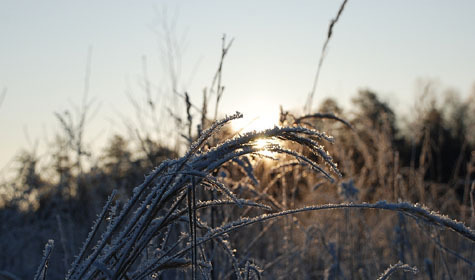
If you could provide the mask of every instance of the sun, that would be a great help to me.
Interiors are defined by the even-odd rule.
[[[266,148],[269,146],[278,144],[278,141],[273,139],[257,139],[253,144],[254,147],[260,150],[258,153],[266,158],[275,158],[275,157],[277,154],[278,153],[270,151]]]
[[[232,122],[232,126],[233,130],[239,133],[244,133],[252,131],[259,131],[272,128],[277,125],[278,125],[279,121],[279,114],[269,114],[267,115],[263,115],[245,116],[241,119],[236,120]]]
[[[244,112],[242,119],[239,119],[232,122],[232,128],[236,133],[241,134],[254,131],[262,131],[267,129],[271,129],[279,124],[279,112],[269,110],[269,108],[264,105],[262,107],[261,114],[256,113],[257,109],[252,110],[250,114]],[[277,153],[270,151],[266,148],[272,145],[279,144],[279,141],[274,139],[267,139],[261,138],[253,141],[252,145],[259,150],[258,154],[262,155],[266,159],[276,158]]]

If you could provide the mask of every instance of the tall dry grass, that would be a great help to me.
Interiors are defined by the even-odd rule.
[[[163,136],[156,133],[164,121],[160,108],[152,98],[144,58],[145,105],[131,100],[136,111],[138,125],[127,122],[128,136],[115,135],[101,155],[93,157],[84,140],[85,122],[90,111],[86,94],[77,119],[65,114],[57,114],[61,129],[46,160],[33,151],[25,151],[18,159],[17,179],[2,183],[0,247],[0,277],[11,279],[31,278],[42,279],[367,279],[375,278],[470,279],[474,277],[474,252],[475,140],[471,134],[475,123],[475,111],[473,97],[463,101],[453,96],[442,104],[423,99],[415,108],[417,113],[404,127],[395,112],[372,91],[362,91],[353,99],[351,111],[345,111],[333,100],[325,100],[317,111],[311,110],[311,100],[308,115],[281,110],[279,126],[242,135],[230,129],[228,123],[240,117],[238,113],[220,120],[218,108],[223,94],[223,62],[232,43],[223,36],[220,61],[209,88],[204,89],[202,106],[192,105],[189,93],[177,91],[177,73],[171,73],[173,95],[184,105],[170,108],[170,120],[177,128],[166,133],[168,138],[181,139],[173,145],[163,142]],[[347,1],[344,1],[329,28],[310,98],[312,100],[327,44]],[[215,105],[210,118],[210,102]],[[174,60],[170,60],[171,68],[176,69]]]

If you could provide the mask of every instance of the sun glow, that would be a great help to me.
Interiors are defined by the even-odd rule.
[[[260,150],[258,153],[263,156],[267,158],[275,158],[277,154],[276,152],[273,152],[268,149],[269,146],[278,144],[278,141],[273,139],[259,139],[254,142],[253,146]]]
[[[236,120],[232,122],[232,128],[236,133],[241,134],[254,131],[262,131],[267,129],[271,129],[279,124],[279,115],[278,111],[274,111],[270,112],[268,106],[262,105],[261,115],[253,114],[246,114],[244,111],[244,118]],[[277,153],[269,151],[269,147],[273,145],[279,144],[279,140],[264,138],[253,141],[252,145],[259,150],[261,150],[257,153],[261,155],[265,158],[276,158]],[[256,109],[250,112],[255,112],[258,110]]]
[[[244,114],[244,118],[236,120],[232,122],[232,126],[233,130],[239,133],[244,133],[252,131],[259,131],[272,128],[279,124],[279,118],[278,114],[271,114],[273,115],[259,116],[247,117]]]

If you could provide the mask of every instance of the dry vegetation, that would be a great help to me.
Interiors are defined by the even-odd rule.
[[[35,151],[24,151],[17,158],[18,167],[15,179],[1,183],[0,212],[0,279],[117,279],[377,279],[387,279],[392,275],[402,279],[474,279],[474,251],[475,139],[475,90],[465,101],[448,92],[442,102],[429,83],[423,88],[412,115],[401,118],[372,91],[361,91],[352,101],[351,110],[344,110],[332,99],[324,100],[318,109],[305,115],[281,110],[279,127],[241,134],[230,129],[228,123],[240,117],[239,113],[217,120],[219,102],[224,90],[221,81],[223,60],[231,45],[223,41],[221,63],[200,107],[192,103],[187,93],[174,92],[183,98],[183,108],[170,112],[176,128],[165,133],[180,136],[173,147],[156,135],[164,120],[157,120],[161,108],[150,99],[150,91],[146,88],[144,105],[134,104],[141,122],[137,127],[129,124],[130,135],[114,135],[104,150],[98,154],[88,150],[84,142],[85,124],[92,108],[86,95],[75,120],[69,113],[57,114],[61,129],[48,155],[38,156]],[[209,117],[209,102],[215,100],[214,117]],[[149,122],[156,131],[150,130],[144,122]]]
[[[81,125],[75,126],[62,119],[63,131],[56,140],[64,145],[49,158],[55,162],[40,168],[38,156],[24,151],[18,158],[19,168],[15,181],[3,183],[2,188],[11,191],[3,194],[1,214],[2,223],[0,275],[5,278],[42,278],[94,279],[190,278],[219,279],[287,278],[310,279],[373,279],[385,271],[405,278],[404,271],[417,272],[416,277],[423,279],[470,279],[473,275],[473,249],[475,234],[472,229],[475,161],[473,131],[475,116],[472,100],[461,101],[452,95],[442,106],[428,96],[418,104],[417,118],[407,121],[404,130],[391,108],[371,92],[362,90],[353,101],[353,112],[345,112],[332,100],[323,101],[317,113],[300,117],[282,110],[280,126],[265,131],[237,134],[224,125],[241,115],[237,114],[213,123],[203,114],[195,132],[191,125],[196,117],[189,113],[182,137],[192,143],[183,156],[146,136],[137,140],[114,136],[105,150],[96,159],[80,145]],[[41,252],[46,242],[45,258],[41,262]],[[136,140],[136,151],[128,147]],[[186,108],[192,107],[186,97]]]

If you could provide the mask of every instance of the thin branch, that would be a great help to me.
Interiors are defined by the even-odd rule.
[[[331,20],[328,30],[327,37],[322,48],[319,61],[318,64],[317,69],[313,83],[312,88],[307,98],[307,99],[306,103],[304,107],[304,111],[308,113],[311,113],[311,109],[314,95],[316,91],[321,70],[326,53],[327,49],[327,47],[332,36],[333,32],[334,25],[337,23],[343,11],[348,0],[344,0],[341,5],[335,18]]]

